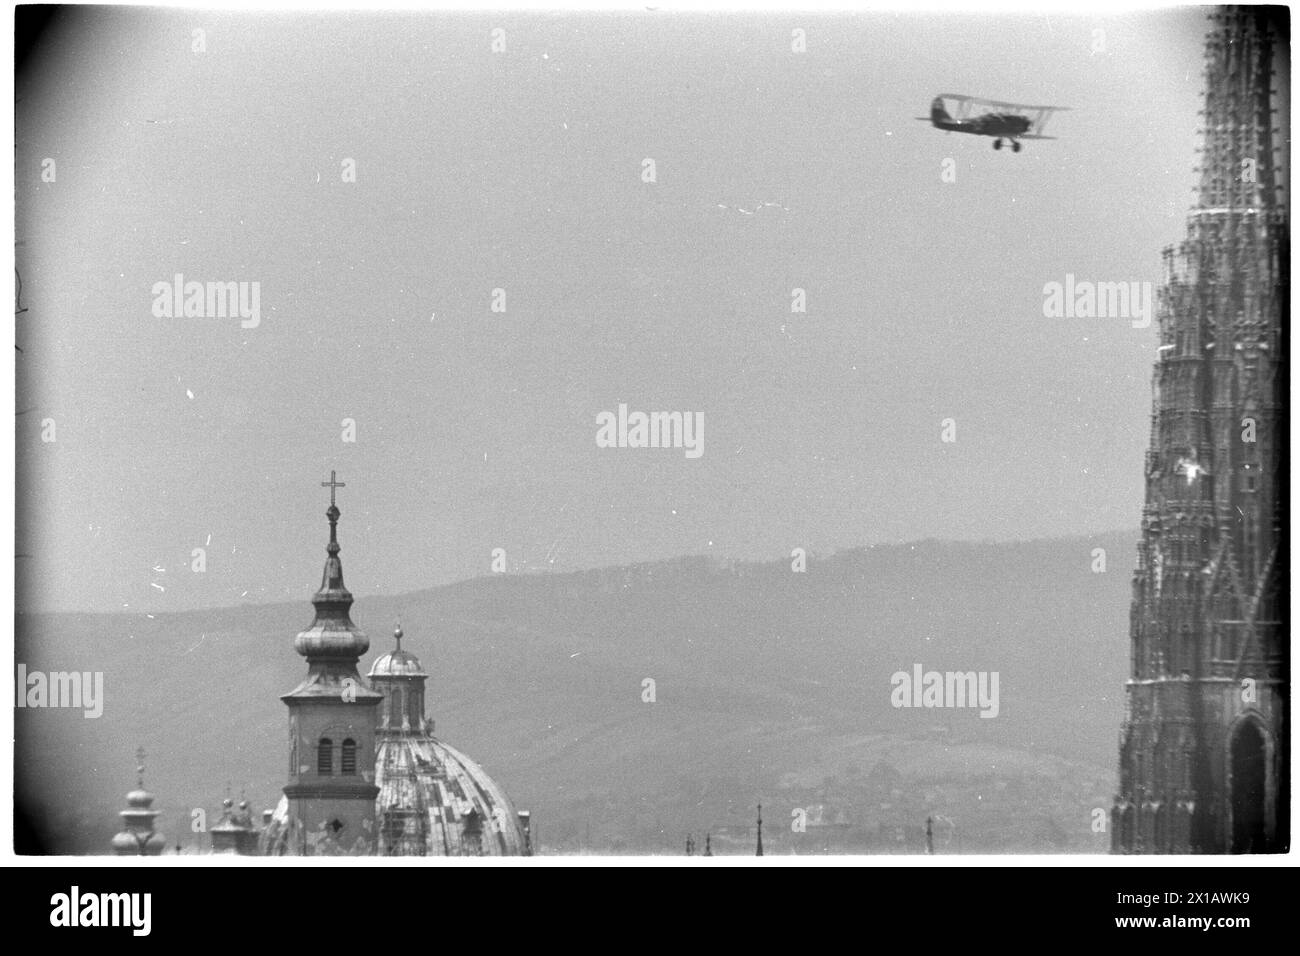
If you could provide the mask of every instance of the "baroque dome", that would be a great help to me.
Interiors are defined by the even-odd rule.
[[[395,648],[375,660],[368,675],[374,690],[386,695],[381,710],[375,767],[377,835],[380,855],[522,855],[530,852],[527,816],[520,818],[502,789],[474,761],[433,735],[434,723],[424,715],[426,674],[418,658],[401,647],[403,632],[399,624],[394,633]]]
[[[380,742],[376,765],[376,783],[381,790],[376,802],[376,820],[381,854],[405,855],[474,856],[524,855],[529,851],[529,834],[503,790],[471,759],[434,736],[401,734]]]

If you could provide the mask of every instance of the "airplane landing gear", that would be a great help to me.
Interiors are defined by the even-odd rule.
[[[1013,152],[1017,152],[1018,153],[1021,149],[1021,144],[1017,141],[1012,140],[1011,144]]]
[[[1003,142],[1001,138],[995,138],[993,143],[993,147],[995,150],[999,150],[1002,148]]]

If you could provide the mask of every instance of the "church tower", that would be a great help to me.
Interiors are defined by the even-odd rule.
[[[330,533],[322,584],[312,599],[316,614],[310,627],[297,635],[293,646],[308,662],[308,675],[298,687],[281,698],[289,708],[289,783],[284,787],[288,813],[280,852],[298,855],[372,855],[376,846],[374,811],[378,788],[374,780],[377,710],[384,696],[369,689],[357,671],[358,660],[369,648],[369,640],[349,618],[353,598],[344,585],[336,527],[341,513],[335,504],[335,490],[344,484],[332,478],[321,486],[330,488],[331,502],[327,515]]]
[[[124,827],[113,839],[111,845],[114,854],[120,856],[157,856],[162,854],[166,842],[164,836],[155,830],[154,824],[161,811],[153,809],[154,795],[144,788],[144,752],[142,748],[137,751],[137,787],[127,795],[128,809],[120,812]]]
[[[1185,241],[1164,251],[1165,275],[1158,301],[1159,345],[1154,371],[1150,445],[1145,460],[1146,496],[1130,612],[1130,670],[1120,748],[1120,781],[1112,812],[1112,849],[1122,853],[1220,853],[1283,852],[1289,844],[1289,642],[1283,601],[1288,555],[1285,503],[1287,343],[1282,324],[1289,310],[1288,111],[1286,11],[1258,7],[1217,9],[1206,47],[1204,130],[1197,204],[1189,214]]]

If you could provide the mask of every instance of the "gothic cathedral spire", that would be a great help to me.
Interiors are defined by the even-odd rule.
[[[1207,40],[1200,183],[1183,242],[1164,251],[1165,275],[1159,297],[1159,343],[1154,372],[1150,446],[1146,456],[1146,494],[1130,615],[1131,670],[1120,749],[1120,780],[1112,814],[1112,849],[1125,853],[1281,852],[1288,846],[1289,732],[1287,717],[1289,649],[1281,597],[1288,551],[1283,513],[1286,448],[1284,317],[1288,311],[1289,247],[1286,51],[1285,13],[1269,7],[1229,7],[1215,11]]]

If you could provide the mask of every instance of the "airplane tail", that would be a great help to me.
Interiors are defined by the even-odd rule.
[[[931,123],[950,122],[952,118],[945,109],[942,97],[937,97],[932,101],[931,114]]]

